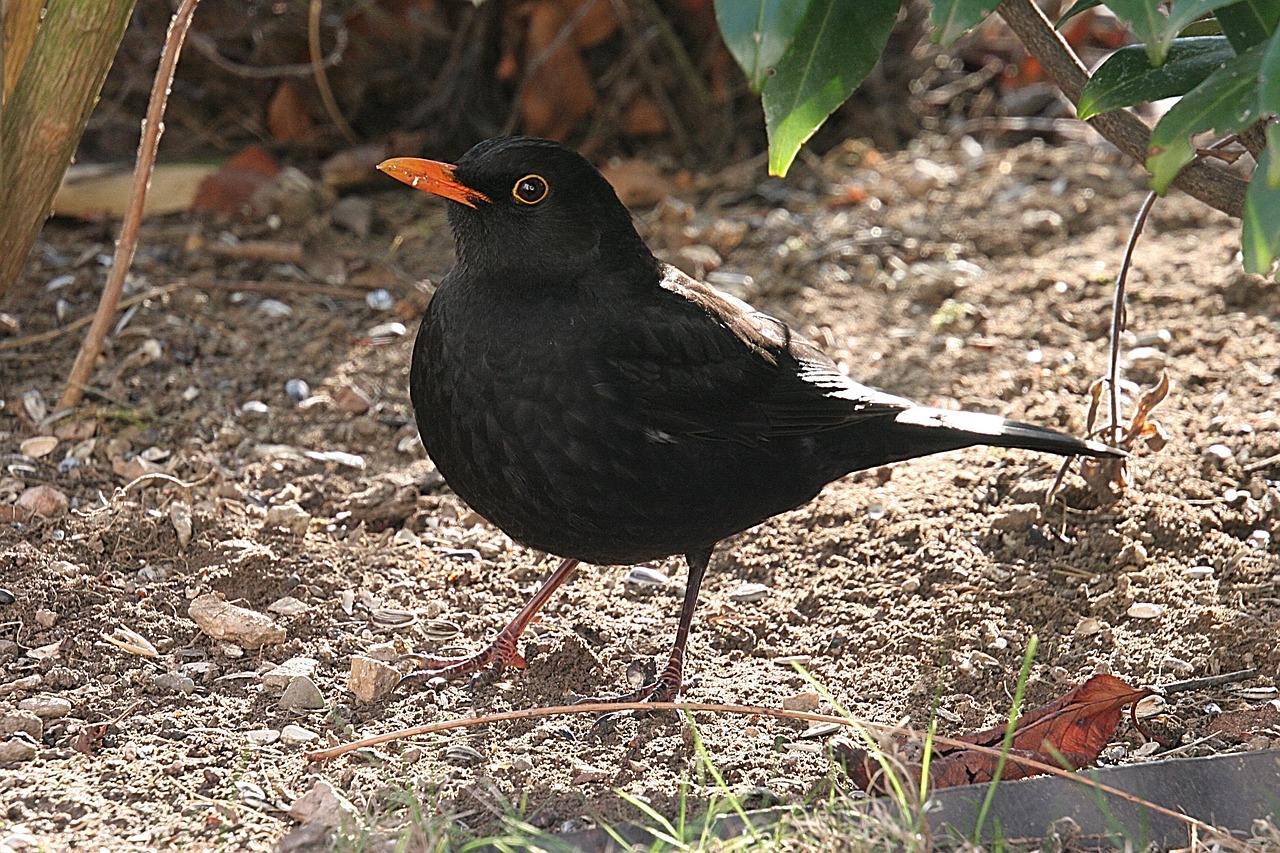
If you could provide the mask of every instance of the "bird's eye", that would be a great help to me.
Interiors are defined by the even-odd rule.
[[[549,189],[547,182],[541,176],[534,174],[523,176],[513,187],[512,194],[517,201],[524,204],[533,205],[542,201],[548,193]]]

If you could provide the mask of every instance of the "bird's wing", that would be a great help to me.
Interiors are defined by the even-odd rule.
[[[607,386],[637,403],[649,427],[660,434],[705,436],[754,444],[776,436],[806,434],[840,427],[863,419],[897,414],[914,403],[850,381],[814,344],[778,320],[665,264],[661,284],[667,299],[654,304],[654,316],[636,316],[608,343],[608,361],[616,377]]]

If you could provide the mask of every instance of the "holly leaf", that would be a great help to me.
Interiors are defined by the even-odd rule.
[[[1098,67],[1082,91],[1077,108],[1078,117],[1083,120],[1107,111],[1185,94],[1236,56],[1227,39],[1222,36],[1175,39],[1163,66],[1152,66],[1143,45],[1132,45],[1117,50]]]

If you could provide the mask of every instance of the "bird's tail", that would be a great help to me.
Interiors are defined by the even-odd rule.
[[[1091,440],[1080,439],[1054,430],[1010,420],[994,415],[915,406],[907,409],[895,416],[894,422],[899,431],[911,434],[910,444],[915,444],[919,449],[914,456],[977,445],[1008,447],[1042,451],[1066,456],[1075,455],[1122,458],[1128,455],[1125,451]]]

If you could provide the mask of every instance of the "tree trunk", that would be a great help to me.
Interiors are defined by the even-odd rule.
[[[52,200],[69,165],[122,38],[135,0],[50,0],[18,79],[0,114],[0,298],[5,294],[17,279],[51,207]],[[39,6],[38,0],[10,0],[14,3]],[[18,14],[17,8],[6,8],[6,17]],[[8,43],[6,55],[16,47]]]

